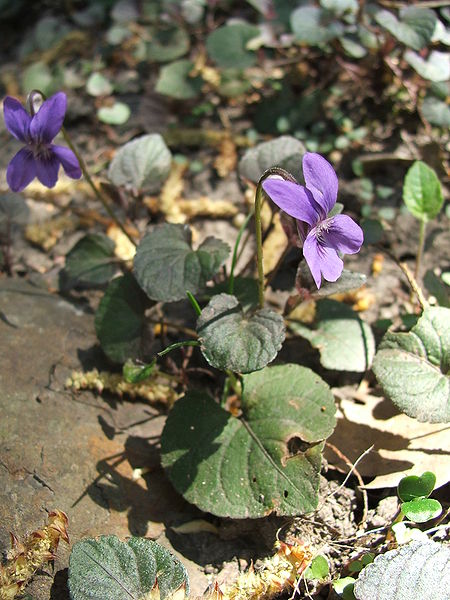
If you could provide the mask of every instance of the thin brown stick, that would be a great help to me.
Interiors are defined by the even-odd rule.
[[[359,472],[356,467],[359,461],[373,449],[373,445],[362,453],[358,458],[355,463],[352,463],[348,457],[344,454],[333,444],[329,442],[326,442],[326,446],[330,448],[334,453],[351,468],[343,482],[330,496],[334,495],[337,491],[343,487],[352,473],[354,473],[358,481],[363,500],[363,514],[359,524],[360,529],[362,527],[367,519],[368,511],[368,498],[366,490],[364,488],[364,482]]]

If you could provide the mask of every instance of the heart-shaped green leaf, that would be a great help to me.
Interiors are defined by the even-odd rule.
[[[183,28],[171,26],[166,28],[159,26],[159,27],[150,29],[149,33],[151,37],[151,41],[147,45],[147,58],[150,61],[165,62],[173,61],[184,55],[189,49],[190,42],[188,33]]]
[[[425,310],[415,326],[407,333],[394,333],[387,331],[374,358],[373,370],[384,390],[398,408],[411,417],[423,422],[448,422],[450,418],[450,309],[442,307],[430,307]]]
[[[113,361],[121,363],[128,359],[134,359],[140,357],[141,342],[144,326],[144,316],[145,310],[148,305],[148,299],[131,274],[126,274],[111,281],[98,307],[95,318],[95,324],[96,332],[103,350],[108,357]]]
[[[440,182],[434,170],[421,161],[416,161],[410,168],[407,173],[404,181],[403,194],[404,201],[408,209],[415,217],[427,221],[437,216],[441,209],[443,204],[443,197]]]
[[[73,286],[79,284],[95,286],[107,283],[117,271],[117,259],[114,254],[115,244],[110,238],[102,234],[88,234],[79,240],[66,256],[65,267],[65,274],[68,280],[68,285]]]
[[[170,171],[172,156],[161,135],[157,134],[148,134],[135,139],[127,143],[118,150],[111,163],[108,172],[108,177],[114,185],[139,190],[157,191],[168,175]]]
[[[317,325],[313,330],[301,323],[294,321],[289,321],[289,328],[297,334],[309,340],[312,346],[318,349],[320,353],[322,366],[329,369],[362,372],[369,368],[375,352],[375,342],[370,326],[359,318],[357,314],[348,305],[329,299],[324,299],[317,302]]]
[[[241,402],[242,416],[237,418],[219,406],[212,398],[201,392],[191,392],[177,402],[168,417],[161,439],[162,464],[176,489],[189,501],[201,509],[219,516],[237,518],[257,518],[273,513],[280,515],[295,515],[314,510],[318,501],[318,490],[323,440],[331,434],[335,425],[335,408],[333,398],[328,385],[311,370],[298,365],[289,364],[272,367],[244,376]]]
[[[442,511],[442,506],[437,500],[426,498],[417,498],[415,499],[401,504],[401,510],[408,520],[418,523],[424,523],[440,515]]]
[[[203,310],[197,322],[197,326],[202,352],[209,364],[221,370],[229,369],[235,372],[244,373],[249,373],[263,368],[275,358],[282,345],[285,335],[284,320],[279,314],[269,309],[261,309],[250,315],[244,314],[237,298],[227,294],[219,294],[213,298]]]
[[[121,125],[127,122],[131,114],[131,111],[128,105],[122,102],[116,102],[111,106],[104,106],[99,108],[97,112],[98,119],[103,122],[110,125]]]
[[[440,52],[436,50],[431,51],[425,60],[419,53],[409,50],[404,53],[404,58],[423,78],[433,82],[446,82],[450,77],[450,62],[448,52]]]
[[[430,9],[412,6],[404,8],[400,12],[400,20],[392,13],[383,9],[377,11],[374,16],[376,21],[397,39],[404,44],[416,50],[421,50],[430,40],[433,35],[437,19],[435,13]]]
[[[187,573],[182,563],[165,548],[150,539],[133,537],[126,542],[122,542],[114,535],[98,537],[98,539],[88,538],[75,543],[70,556],[68,584],[71,600],[140,600],[153,597],[151,593],[155,588],[155,597],[163,599],[184,588],[187,597],[189,590],[189,585]]]
[[[146,235],[138,246],[134,261],[134,266],[136,278],[141,286],[150,298],[159,301],[176,301],[186,298],[186,291],[195,294],[205,287],[207,281],[209,281],[225,261],[230,251],[229,245],[213,237],[208,238],[194,251],[191,245],[191,233],[189,228],[182,225],[166,223],[155,227],[151,232]]]
[[[397,492],[400,499],[404,502],[408,502],[417,498],[424,497],[428,497],[432,492],[436,483],[436,477],[434,473],[428,471],[422,474],[422,476],[414,476],[416,475],[407,476],[401,479],[398,485]]]
[[[158,80],[155,88],[157,92],[180,100],[187,100],[195,97],[200,93],[203,82],[202,78],[198,76],[192,76],[190,75],[194,68],[194,62],[183,59],[171,63],[161,68]]]
[[[207,37],[206,44],[207,51],[212,60],[221,67],[225,68],[229,67],[243,69],[252,66],[256,61],[256,53],[246,48],[249,41],[259,35],[260,31],[259,27],[243,23],[234,23],[236,24],[224,25],[216,29]]]
[[[450,590],[450,549],[443,545],[430,540],[431,541],[413,541],[396,549],[377,556],[373,562],[363,569],[354,585],[354,592],[357,600],[425,600],[442,600],[449,596],[445,590]]]
[[[263,142],[246,151],[239,163],[239,174],[253,182],[257,183],[265,170],[275,166],[283,168],[297,177],[301,178],[301,160],[306,151],[304,144],[295,138],[290,136],[283,136],[266,142]]]
[[[290,20],[292,30],[296,41],[301,43],[305,43],[311,45],[322,45],[343,33],[343,25],[338,21],[329,19],[329,13],[315,6],[301,6],[291,13]]]

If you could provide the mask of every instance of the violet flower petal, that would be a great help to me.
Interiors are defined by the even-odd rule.
[[[336,281],[341,275],[343,268],[343,262],[333,248],[322,246],[317,240],[315,227],[309,233],[305,241],[303,248],[303,253],[318,289],[321,287],[321,277],[331,282]]]
[[[53,140],[62,127],[67,105],[67,100],[65,92],[58,92],[45,101],[36,114],[32,117],[30,125],[30,133],[32,138],[37,142],[48,144]]]
[[[20,192],[33,180],[36,175],[36,166],[34,157],[32,151],[27,148],[22,148],[11,160],[7,168],[6,178],[10,189],[14,192]]]
[[[325,245],[345,254],[354,254],[360,250],[364,238],[362,229],[348,215],[336,215],[330,219],[327,229],[322,231],[322,235]]]
[[[17,99],[7,96],[3,103],[5,125],[9,132],[17,139],[25,143],[28,141],[28,135],[31,118],[22,105]]]
[[[272,178],[264,181],[262,184],[263,189],[270,197],[273,202],[286,213],[294,218],[305,222],[312,226],[317,222],[319,216],[314,207],[314,200],[309,190],[293,182]]]
[[[54,187],[57,181],[60,162],[57,156],[52,153],[49,157],[44,159],[40,158],[35,158],[36,169],[36,173],[37,177],[42,184],[49,188]]]
[[[66,147],[61,146],[57,145],[51,145],[51,149],[57,157],[62,165],[66,174],[70,177],[74,179],[80,178],[82,173],[78,160],[73,151]]]
[[[323,212],[322,219],[326,216],[336,203],[338,188],[338,178],[331,164],[323,157],[320,154],[308,152],[303,156],[302,167],[306,186],[311,192],[317,204],[319,204]]]

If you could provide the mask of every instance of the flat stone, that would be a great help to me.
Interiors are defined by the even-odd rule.
[[[84,537],[113,533],[123,540],[132,535],[147,535],[173,550],[166,534],[171,525],[194,518],[199,513],[175,493],[160,467],[158,443],[165,417],[145,402],[131,401],[84,392],[76,395],[64,388],[64,382],[72,370],[94,365],[101,356],[97,346],[92,316],[62,298],[37,288],[20,279],[0,279],[0,551],[8,550],[10,530],[22,541],[31,532],[46,525],[48,512],[58,508],[68,515],[71,544]],[[53,570],[49,567],[34,577],[27,590],[35,600],[67,599],[67,570],[70,548],[61,541]],[[192,561],[179,555],[189,572],[192,592],[200,595],[209,583],[202,569]],[[138,467],[150,469],[145,475],[135,480],[132,471]]]

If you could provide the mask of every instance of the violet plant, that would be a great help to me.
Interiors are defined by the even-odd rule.
[[[239,518],[256,518],[270,514],[295,515],[312,511],[317,507],[322,450],[336,423],[334,399],[329,386],[317,373],[300,364],[281,362],[269,367],[281,351],[286,334],[286,322],[281,312],[266,306],[261,217],[262,203],[270,198],[294,222],[296,246],[303,246],[303,255],[314,278],[309,289],[311,299],[339,291],[359,286],[364,277],[349,277],[343,269],[341,254],[358,253],[363,241],[362,229],[348,216],[334,213],[338,189],[338,178],[331,164],[316,152],[303,155],[304,186],[297,183],[291,174],[276,166],[263,172],[256,187],[254,215],[255,220],[257,280],[235,273],[244,228],[250,223],[248,217],[237,237],[229,274],[224,267],[231,250],[226,242],[210,236],[194,248],[189,227],[167,222],[150,227],[137,245],[132,270],[127,262],[116,259],[113,240],[101,234],[88,234],[67,254],[66,268],[75,280],[108,286],[96,312],[95,326],[103,351],[112,362],[122,364],[124,377],[129,385],[165,375],[156,362],[170,352],[199,349],[215,382],[214,392],[193,389],[186,367],[178,369],[179,381],[186,391],[171,408],[161,439],[161,462],[175,488],[190,502],[215,515]],[[16,99],[5,99],[5,120],[11,133],[25,145],[11,162],[8,179],[15,189],[23,189],[35,176],[47,186],[55,185],[60,163],[72,178],[83,174],[108,212],[128,237],[128,230],[114,214],[103,194],[94,184],[81,157],[62,126],[66,105],[65,95],[60,92],[37,107],[33,104],[40,93],[32,92],[29,115]],[[147,181],[139,169],[157,167],[159,180],[165,172],[170,154],[159,135],[147,135],[126,144],[120,149],[120,160],[111,162],[109,178],[127,183],[137,195],[135,181]],[[346,316],[343,329],[334,337],[340,342],[350,339],[353,325],[359,342],[351,347],[364,357],[356,368],[345,363],[337,368],[364,371],[369,367],[375,346],[370,328],[347,307],[351,314]],[[189,339],[170,338],[150,355],[141,349],[148,347],[148,324],[155,321],[185,333]],[[185,324],[169,324],[167,304],[189,300],[196,316],[195,332],[187,311]],[[331,300],[318,301],[318,314],[331,314],[330,327],[340,323],[334,311],[343,305]],[[53,139],[61,129],[70,148],[53,145]],[[238,401],[239,411],[230,411],[230,398]],[[297,333],[312,340],[312,333],[297,329]],[[141,148],[149,154],[143,162]],[[158,150],[150,161],[155,143]]]

